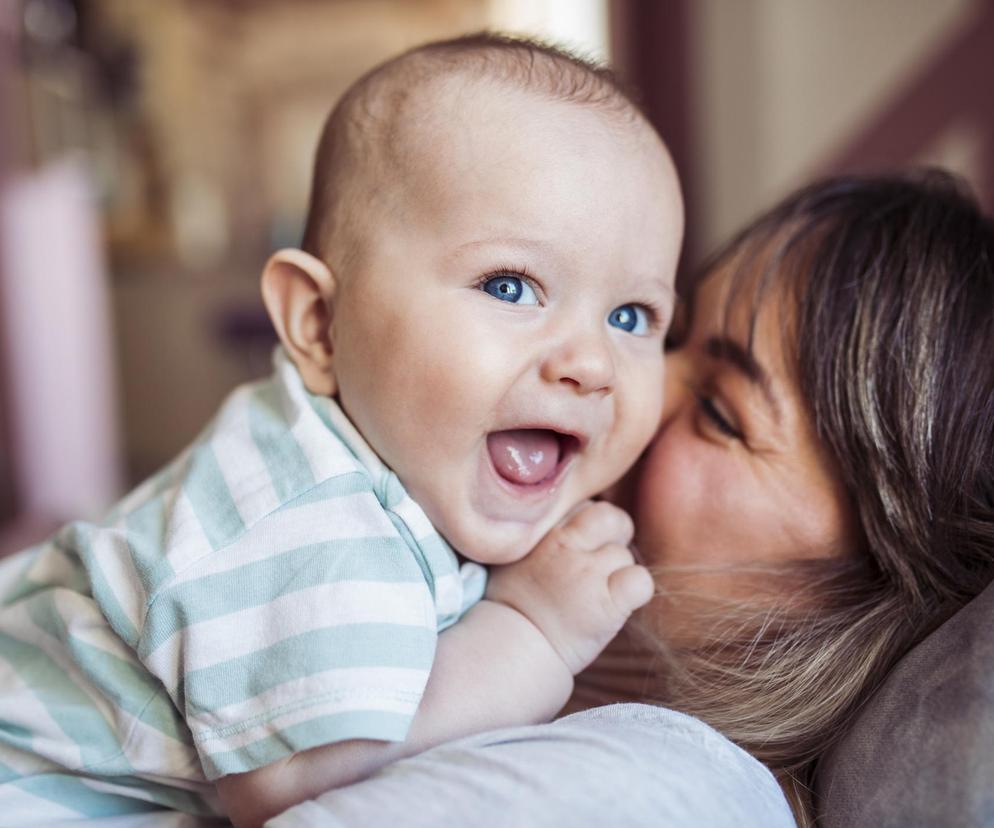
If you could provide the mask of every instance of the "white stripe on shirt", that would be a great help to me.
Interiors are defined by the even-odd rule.
[[[253,439],[250,424],[250,412],[252,408],[254,389],[250,387],[243,387],[231,395],[223,413],[219,416],[215,429],[218,436],[210,440],[211,447],[231,496],[244,523],[248,525],[277,508],[280,502],[271,480],[268,467]]]

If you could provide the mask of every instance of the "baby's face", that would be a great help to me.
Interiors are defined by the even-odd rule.
[[[451,544],[467,557],[487,564],[519,559],[576,504],[609,486],[634,462],[657,428],[662,402],[663,338],[673,307],[673,279],[682,231],[682,206],[674,170],[659,141],[646,130],[583,106],[546,101],[520,92],[477,90],[439,100],[418,134],[408,140],[402,168],[391,183],[400,193],[365,232],[369,241],[351,272],[341,274],[330,331],[341,406]]]

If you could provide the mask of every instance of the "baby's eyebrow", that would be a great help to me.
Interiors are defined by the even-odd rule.
[[[667,280],[662,278],[650,278],[645,280],[655,289],[666,295],[667,299],[672,303],[675,303],[677,296],[675,288],[673,284]]]
[[[530,249],[547,249],[551,247],[550,243],[540,239],[534,239],[519,237],[512,237],[496,236],[480,239],[472,240],[459,245],[454,249],[453,253],[457,254],[480,247],[495,246],[518,247]]]
[[[678,298],[675,286],[668,280],[662,277],[648,276],[641,276],[629,273],[623,280],[616,283],[619,289],[637,294],[642,293],[641,297],[635,296],[631,298],[640,298],[644,301],[658,301],[661,308],[668,308],[672,313],[675,309]]]

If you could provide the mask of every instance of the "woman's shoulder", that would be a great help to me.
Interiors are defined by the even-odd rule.
[[[640,793],[650,805],[667,808],[673,824],[794,825],[793,817],[775,777],[762,763],[700,719],[672,709],[649,704],[623,703],[592,708],[554,721],[548,728],[560,731],[561,739],[597,745],[616,775],[634,776],[645,783]],[[680,801],[693,804],[693,809],[681,814],[677,806]]]
[[[545,825],[693,826],[787,828],[795,825],[789,807],[772,774],[758,762],[701,721],[671,710],[642,704],[616,704],[576,713],[548,724],[507,728],[463,738],[393,765],[362,783],[322,795],[315,801],[296,807],[270,824],[279,828],[318,823],[336,826],[386,824],[396,817],[406,825],[471,824],[488,826]]]

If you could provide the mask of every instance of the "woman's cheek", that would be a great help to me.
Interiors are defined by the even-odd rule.
[[[700,484],[686,450],[681,451],[681,441],[662,433],[651,446],[643,461],[635,487],[634,512],[639,550],[647,563],[663,563],[667,556],[667,551],[676,544],[683,546],[679,539],[692,529],[697,517],[694,506],[695,491]]]

